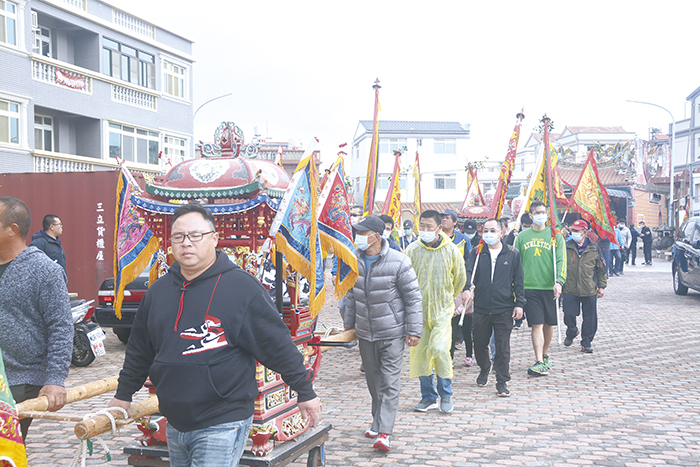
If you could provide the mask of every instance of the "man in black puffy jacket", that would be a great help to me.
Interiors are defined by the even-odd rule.
[[[390,451],[390,440],[399,403],[401,369],[405,345],[414,346],[418,344],[422,331],[423,320],[422,307],[422,297],[416,275],[409,257],[389,247],[388,241],[381,236],[384,229],[384,221],[376,216],[370,215],[354,226],[356,232],[355,243],[358,252],[358,280],[347,296],[347,303],[344,321],[346,329],[355,329],[358,340],[368,388],[372,397],[373,424],[365,433],[365,437],[376,438],[375,449]]]
[[[63,224],[57,215],[49,214],[44,216],[42,223],[43,230],[38,231],[32,237],[32,241],[29,246],[34,246],[41,250],[53,261],[60,265],[65,272],[67,270],[65,253],[58,237],[63,233]]]
[[[510,337],[514,320],[522,317],[525,302],[524,291],[524,276],[521,258],[517,249],[502,242],[504,226],[502,222],[496,219],[490,219],[484,224],[482,237],[488,247],[475,248],[469,256],[466,269],[467,277],[466,289],[471,290],[473,278],[474,292],[473,336],[475,356],[481,371],[477,379],[477,386],[482,387],[486,386],[491,365],[488,347],[490,336],[494,333],[496,349],[494,361],[497,382],[496,387],[498,396],[507,398],[510,394],[506,384],[510,379],[509,367],[510,363]]]

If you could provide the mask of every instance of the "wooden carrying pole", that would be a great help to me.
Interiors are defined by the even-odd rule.
[[[339,342],[351,342],[357,340],[355,333],[355,329],[349,329],[351,330],[344,331],[337,334],[330,335],[322,339],[326,341]],[[320,348],[322,352],[332,348],[327,346],[321,346]]]
[[[68,389],[66,405],[71,403],[116,390],[117,386],[118,376],[114,376],[109,378]],[[37,398],[31,399],[18,403],[16,406],[18,413],[19,419],[28,418],[32,418],[33,415],[26,412],[46,412],[48,409],[48,399],[45,395]]]
[[[82,440],[96,436],[111,430],[111,423],[108,416],[100,414],[94,417],[83,420],[77,423],[74,429],[75,435]],[[132,419],[124,419],[121,411],[115,410],[111,412],[118,426],[125,425],[135,420],[152,414],[158,411],[158,400],[157,396],[151,396],[146,399],[131,404],[130,409]]]

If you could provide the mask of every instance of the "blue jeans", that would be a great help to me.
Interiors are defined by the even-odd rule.
[[[610,250],[611,257],[611,261],[608,265],[608,275],[610,276],[616,273],[620,273],[621,254],[620,250]]]
[[[451,379],[444,379],[436,375],[437,381],[437,392],[433,383],[433,375],[428,376],[419,376],[422,400],[426,400],[432,403],[437,401],[438,395],[442,398],[447,397],[451,397],[453,393],[452,390],[452,383]]]
[[[170,463],[171,467],[206,467],[210,466],[237,467],[242,454],[252,425],[253,415],[247,419],[234,422],[225,423],[189,432],[180,432],[167,423],[167,434]]]

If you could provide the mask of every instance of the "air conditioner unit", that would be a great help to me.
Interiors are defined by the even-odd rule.
[[[39,25],[38,24],[38,16],[36,11],[32,10],[31,13],[31,25],[33,29],[38,29]]]

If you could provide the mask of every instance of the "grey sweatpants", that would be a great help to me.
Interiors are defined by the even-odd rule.
[[[372,411],[373,421],[371,430],[381,433],[392,434],[394,424],[399,403],[401,368],[402,370],[405,337],[393,339],[376,341],[371,342],[360,338],[359,343],[360,352],[365,371],[367,385],[372,398]]]

